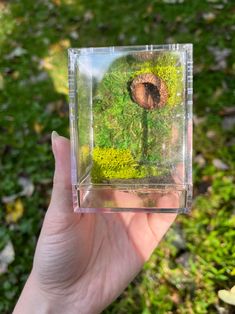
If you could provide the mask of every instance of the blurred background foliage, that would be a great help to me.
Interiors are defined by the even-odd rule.
[[[97,0],[14,0],[0,2],[0,176],[0,314],[10,313],[14,305],[31,268],[36,241],[50,197],[54,161],[51,153],[50,136],[52,129],[69,137],[68,121],[67,68],[66,49],[70,47],[124,45],[192,42],[194,46],[194,182],[195,199],[191,216],[180,216],[144,269],[119,298],[104,313],[165,313],[223,313],[234,313],[234,309],[218,299],[218,290],[231,288],[235,281],[235,188],[234,183],[235,157],[235,62],[233,57],[235,45],[235,2],[227,0],[155,0],[151,1]]]

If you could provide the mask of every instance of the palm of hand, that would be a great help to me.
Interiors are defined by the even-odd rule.
[[[75,313],[79,308],[81,313],[97,313],[101,311],[117,297],[140,270],[144,263],[148,258],[175,218],[173,214],[118,213],[112,214],[76,214],[72,212],[69,170],[69,143],[60,136],[53,148],[56,160],[55,184],[53,190],[52,200],[46,216],[37,247],[34,262],[33,272],[36,276],[42,290],[53,299],[63,298],[67,302],[73,305]],[[163,200],[169,202],[175,201],[171,199]]]

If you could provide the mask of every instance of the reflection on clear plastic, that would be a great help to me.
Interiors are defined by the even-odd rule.
[[[83,212],[145,211],[150,212],[187,212],[191,206],[192,192],[192,53],[192,44],[177,44],[175,45],[97,48],[69,49],[70,122],[71,127],[72,159],[72,181],[74,196],[74,211]]]

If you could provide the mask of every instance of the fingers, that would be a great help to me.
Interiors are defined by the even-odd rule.
[[[69,140],[63,137],[58,135],[54,130],[52,133],[52,148],[55,160],[55,168],[53,184],[53,188],[50,206],[49,207],[49,211],[54,211],[62,213],[67,213],[72,212],[72,197],[71,186],[70,151],[70,144]]]
[[[71,186],[70,163],[70,142],[67,138],[60,136],[59,136],[57,132],[53,131],[51,136],[52,140],[52,148],[55,160],[54,184],[60,184],[67,188]]]
[[[127,227],[129,237],[134,245],[137,251],[144,261],[148,260],[154,250],[164,236],[171,225],[174,221],[177,215],[176,213],[138,213],[133,215],[126,218],[123,212],[122,218]],[[159,197],[157,204],[158,208],[166,209],[175,208],[179,205],[179,197],[178,193],[172,192]]]
[[[153,214],[137,213],[132,218],[129,224],[128,229],[128,235],[135,247],[137,252],[141,257],[143,261],[147,261],[171,225],[176,218],[176,214],[154,213]]]
[[[158,244],[174,221],[177,215],[176,213],[156,213],[152,214],[148,214],[148,223],[151,230],[155,238],[157,244]],[[158,202],[158,207],[161,208],[173,208],[177,209],[179,205],[179,196],[177,192],[171,192],[161,197],[159,201]]]
[[[174,221],[176,219],[177,215],[176,213],[157,213],[153,214],[148,214],[148,223],[151,230],[155,238],[156,244],[157,245],[161,240],[164,236],[171,225]]]

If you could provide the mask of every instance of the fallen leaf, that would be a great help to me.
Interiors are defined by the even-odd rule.
[[[34,130],[37,134],[41,134],[42,131],[44,127],[43,125],[37,122],[35,122],[33,128],[34,126]]]
[[[2,274],[6,272],[9,264],[14,261],[15,255],[14,249],[13,245],[11,241],[9,241],[4,248],[0,253],[0,274]]]
[[[206,134],[206,136],[210,139],[216,138],[216,132],[212,130],[209,130]]]
[[[230,304],[231,305],[235,305],[235,286],[230,290],[219,290],[218,293],[218,297],[223,301],[226,303]]]
[[[7,6],[8,4],[6,2],[0,1],[0,12],[6,11],[7,10]]]
[[[53,66],[51,62],[51,58],[49,57],[48,57],[44,58],[44,59],[40,61],[40,67],[46,69],[46,70],[50,70],[53,69]]]
[[[204,167],[206,163],[206,162],[202,154],[198,154],[194,159],[194,162],[197,163],[200,168]]]
[[[91,10],[89,10],[85,12],[84,16],[84,20],[85,22],[89,22],[93,19],[94,15]]]
[[[34,191],[34,185],[30,179],[25,177],[20,177],[18,181],[19,181],[19,183],[23,189],[22,190],[19,194],[19,196],[25,196],[29,197],[32,196],[32,195]]]
[[[24,207],[22,201],[19,199],[18,198],[15,202],[6,204],[6,213],[7,211],[6,218],[6,222],[9,223],[16,223],[22,216],[24,212]]]
[[[175,292],[174,292],[171,297],[171,299],[175,304],[179,304],[180,302],[180,297],[179,293]]]
[[[27,53],[27,50],[26,50],[21,47],[16,47],[11,53],[6,56],[6,59],[10,60],[16,58],[14,57],[19,57]]]
[[[229,314],[227,309],[223,307],[218,305],[219,304],[215,304],[215,308],[216,308],[218,314]]]
[[[59,52],[63,51],[63,50],[68,48],[70,47],[70,43],[69,39],[64,39],[60,41],[59,42],[52,45],[49,49],[49,55],[52,55]]]
[[[216,16],[213,12],[206,12],[205,14],[204,12],[202,16],[203,18],[207,23],[211,23],[212,22],[215,20]]]
[[[13,194],[9,196],[3,196],[2,198],[2,202],[5,203],[5,204],[14,202],[14,201],[19,195],[19,193],[15,194]]]
[[[75,31],[73,31],[69,34],[72,39],[77,40],[79,37],[79,33]]]
[[[32,195],[34,191],[34,186],[31,180],[25,177],[20,177],[18,181],[22,189],[19,193],[13,194],[9,196],[3,196],[2,198],[2,202],[6,204],[11,203],[12,203],[20,196],[24,196],[28,197],[32,196]]]
[[[226,116],[235,115],[235,106],[230,106],[232,107],[225,107],[218,113],[222,116]]]
[[[61,0],[52,0],[52,1],[55,5],[60,6],[61,4]]]
[[[213,159],[213,162],[212,162],[215,167],[220,170],[225,170],[229,169],[228,165],[227,165],[219,159]]]

